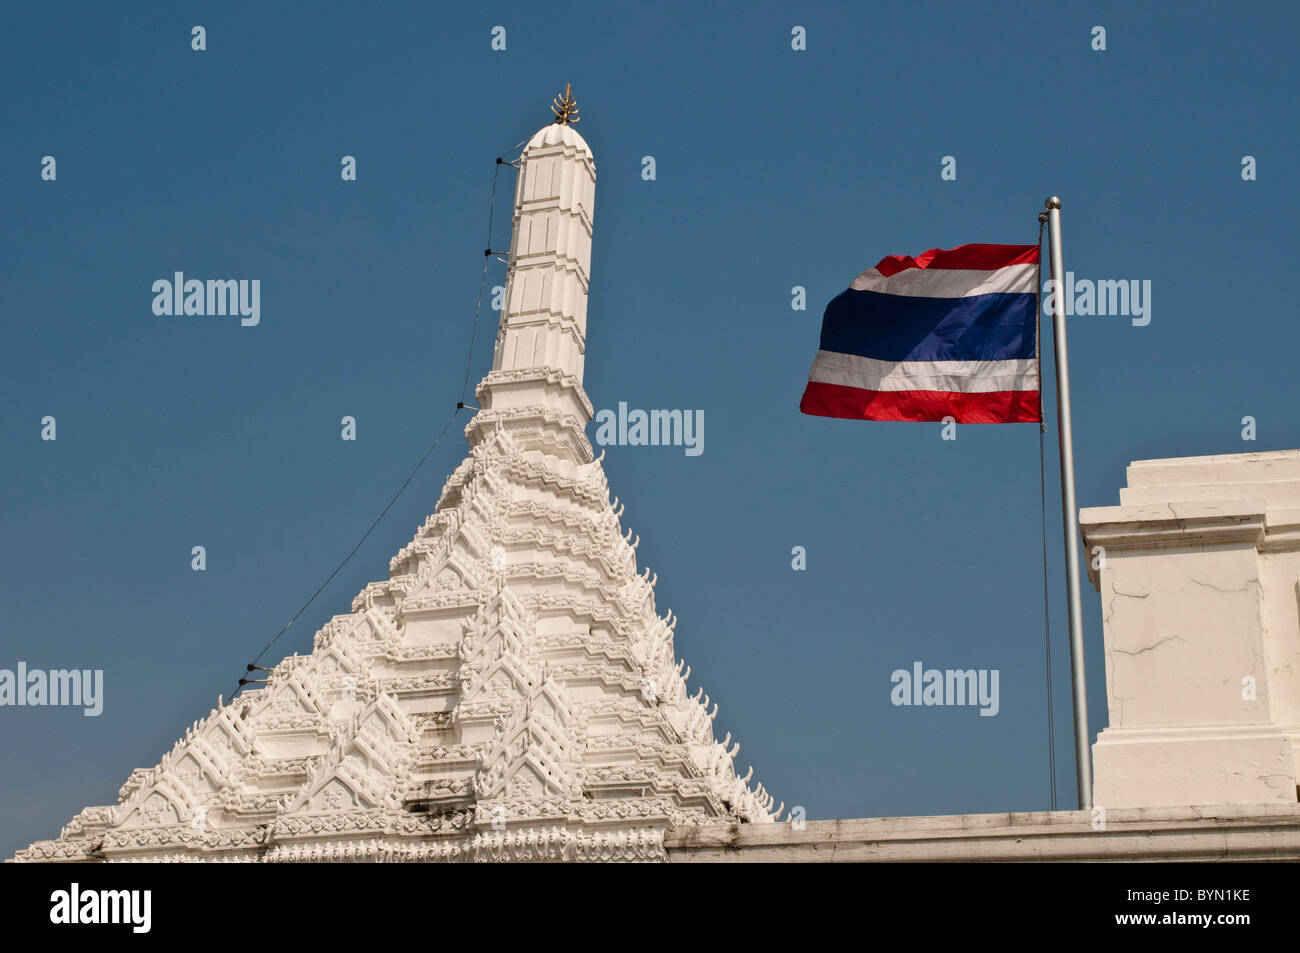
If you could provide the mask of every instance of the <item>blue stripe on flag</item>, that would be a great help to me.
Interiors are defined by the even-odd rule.
[[[1035,356],[1037,295],[1033,293],[999,293],[956,298],[923,298],[849,289],[832,300],[825,311],[820,342],[820,349],[888,361],[991,360],[1029,359]]]

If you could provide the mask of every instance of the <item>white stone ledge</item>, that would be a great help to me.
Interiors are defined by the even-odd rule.
[[[1300,479],[1300,455],[1293,450],[1233,454],[1221,454],[1192,457],[1155,459],[1132,462],[1126,470],[1128,487],[1200,484],[1228,485],[1251,482],[1293,480]]]
[[[1300,860],[1300,803],[1277,804],[1113,809],[1106,812],[1104,829],[1094,831],[1091,811],[1067,811],[810,821],[798,832],[787,822],[751,824],[718,821],[694,827],[670,828],[665,835],[669,862],[987,862]]]
[[[1225,501],[1169,501],[1128,505],[1084,508],[1080,510],[1080,523],[1094,525],[1143,523],[1170,524],[1187,524],[1212,521],[1261,520],[1268,506],[1263,498]]]

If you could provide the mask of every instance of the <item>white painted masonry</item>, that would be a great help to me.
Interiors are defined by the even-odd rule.
[[[1091,580],[1102,598],[1109,724],[1094,744],[1095,803],[1109,807],[1297,803],[1297,745],[1300,727],[1300,450],[1141,461],[1128,467],[1128,486],[1120,491],[1120,505],[1080,511]]]

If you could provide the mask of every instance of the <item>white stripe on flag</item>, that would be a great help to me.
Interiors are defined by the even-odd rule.
[[[819,350],[810,373],[809,381],[877,391],[941,391],[971,393],[986,393],[1004,391],[1035,391],[1039,389],[1037,361],[1033,359],[986,361],[950,361],[888,362],[858,356]]]
[[[871,268],[857,276],[850,287],[854,290],[867,291],[912,297],[955,298],[994,293],[1034,293],[1037,285],[1038,264],[1019,264],[993,270],[938,269],[908,268],[889,277],[883,277],[876,268]]]

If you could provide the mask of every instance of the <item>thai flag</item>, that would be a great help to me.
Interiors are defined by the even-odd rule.
[[[931,249],[915,257],[889,256],[856,278],[850,288],[830,302],[824,315],[819,348],[799,409],[805,414],[843,418],[898,421],[940,421],[950,416],[960,423],[1036,422],[1041,420],[1037,339],[1039,246],[971,244],[948,250]]]

